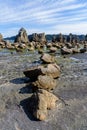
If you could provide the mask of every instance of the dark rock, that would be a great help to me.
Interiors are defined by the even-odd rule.
[[[33,81],[37,80],[37,77],[42,74],[41,69],[38,67],[33,67],[31,68],[27,70],[26,70],[23,72],[25,76],[31,78],[29,79]]]

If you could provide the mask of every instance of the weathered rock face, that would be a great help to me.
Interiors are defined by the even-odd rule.
[[[43,45],[44,43],[45,45],[46,41],[45,33],[39,33],[41,34],[34,33],[33,36],[32,41],[38,42]]]
[[[54,63],[55,62],[55,58],[52,56],[48,54],[44,53],[41,57],[41,60],[46,63]]]
[[[15,39],[15,42],[28,44],[29,42],[28,36],[26,30],[23,28],[22,27],[19,31],[19,32]]]
[[[36,81],[32,84],[38,88],[40,88],[48,90],[52,90],[56,87],[57,83],[56,80],[55,80],[51,77],[53,76],[42,75],[38,76],[38,77],[37,81]]]
[[[56,101],[60,100],[56,97],[56,96],[49,92],[45,90],[41,89],[39,89],[36,93],[35,92],[31,98],[32,100],[31,101],[31,105],[30,106],[33,111],[33,115],[36,116],[34,117],[40,120],[45,120],[47,116],[47,109],[52,109],[56,107]]]

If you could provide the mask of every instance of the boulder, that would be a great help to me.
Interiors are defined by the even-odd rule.
[[[19,32],[15,39],[15,42],[28,44],[29,42],[28,36],[26,30],[23,28],[22,27],[19,31]]]
[[[48,48],[52,47],[52,43],[48,43],[46,44],[47,48]]]
[[[4,40],[5,46],[8,50],[9,49],[14,49],[15,48],[7,39],[5,42]]]
[[[87,51],[86,48],[82,48],[81,50],[80,48],[80,53],[85,53]]]
[[[34,46],[30,46],[32,47],[28,47],[28,51],[34,51],[35,50]]]
[[[26,44],[24,43],[20,43],[18,46],[18,48],[23,49],[27,48]]]
[[[51,47],[50,50],[51,53],[53,53],[57,51],[57,48],[55,47]]]
[[[1,48],[5,48],[5,42],[0,42],[0,46]]]
[[[44,50],[40,48],[39,47],[38,52],[39,54],[43,54],[44,52]]]
[[[60,43],[56,42],[57,43],[53,43],[52,46],[58,49],[62,48],[61,47]]]
[[[61,53],[62,55],[67,54],[72,54],[73,53],[72,49],[68,49],[65,45],[62,49],[61,47]]]
[[[30,78],[31,81],[33,81],[37,80],[38,76],[42,74],[41,69],[38,67],[31,67],[30,69],[26,70],[23,72],[26,77]]]
[[[68,49],[71,49],[72,48],[72,44],[71,43],[67,43],[65,44]]]
[[[34,117],[40,120],[45,120],[47,117],[47,109],[52,109],[56,107],[56,101],[60,100],[57,98],[59,97],[57,97],[53,94],[45,90],[41,89],[40,89],[32,95],[30,104],[29,105],[33,113]]]
[[[34,82],[33,83],[34,86],[38,88],[41,88],[47,90],[52,90],[56,87],[57,83],[55,79],[52,78],[52,76],[43,75],[39,75],[37,80]]]
[[[47,64],[47,66],[46,67],[42,66],[32,67],[31,68],[26,70],[23,72],[26,77],[30,78],[31,82],[32,81],[38,80],[37,79],[39,75],[43,75],[52,76],[52,78],[55,78],[53,79],[60,77],[60,67],[55,63],[53,64]]]
[[[72,52],[75,53],[79,53],[80,52],[79,49],[75,48],[72,48]]]
[[[51,63],[55,62],[55,58],[52,56],[46,53],[42,54],[42,55],[40,59],[45,63]]]
[[[53,64],[48,64],[47,67],[40,67],[41,69],[42,74],[50,76],[52,76],[54,79],[60,77],[60,67],[55,63]]]

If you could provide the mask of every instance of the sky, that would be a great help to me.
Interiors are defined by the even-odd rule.
[[[30,34],[37,32],[35,33],[40,33],[44,32],[47,34],[58,34],[60,33],[67,34],[71,33],[76,34],[86,34],[87,32],[87,0],[0,0],[0,32],[4,37],[8,37],[16,35],[21,27],[24,27],[29,35]]]

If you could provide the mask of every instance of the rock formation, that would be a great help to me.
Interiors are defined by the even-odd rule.
[[[31,98],[31,103],[28,105],[31,107],[34,117],[40,120],[45,120],[47,117],[47,109],[52,109],[56,107],[56,101],[60,100],[53,94],[43,89],[38,89],[38,91],[33,94]]]
[[[41,66],[41,65],[36,67],[32,67],[27,70],[26,70],[23,72],[26,77],[30,78],[31,81],[33,81],[37,80],[39,75],[43,75],[52,76],[54,79],[60,77],[60,67],[55,63],[53,64],[47,64],[45,68],[45,66]]]
[[[52,76],[54,79],[60,77],[60,67],[55,63],[53,64],[49,64],[45,67],[41,67],[41,70],[42,74],[50,76]]]
[[[38,42],[43,45],[47,42],[46,41],[45,33],[39,33],[41,34],[34,33],[32,39],[32,41]]]
[[[45,63],[54,63],[55,62],[55,58],[52,56],[46,53],[45,53],[41,56],[41,60]]]
[[[19,31],[19,32],[15,39],[15,43],[18,42],[19,43],[23,43],[28,44],[29,42],[28,36],[26,30],[23,28],[22,27]]]
[[[32,99],[29,105],[31,107],[29,107],[33,112],[34,117],[40,120],[45,120],[47,116],[47,109],[50,109],[55,108],[56,104],[56,102],[58,99],[56,96],[49,92],[48,91],[55,89],[55,88],[57,85],[56,77],[57,79],[60,75],[60,68],[56,63],[52,63],[50,62],[55,62],[54,57],[48,54],[42,54],[41,59],[42,60],[46,63],[45,66],[41,65],[37,67],[29,69],[24,71],[25,76],[29,77],[33,82],[31,83],[32,87],[32,88],[34,91],[35,92],[31,98]]]

